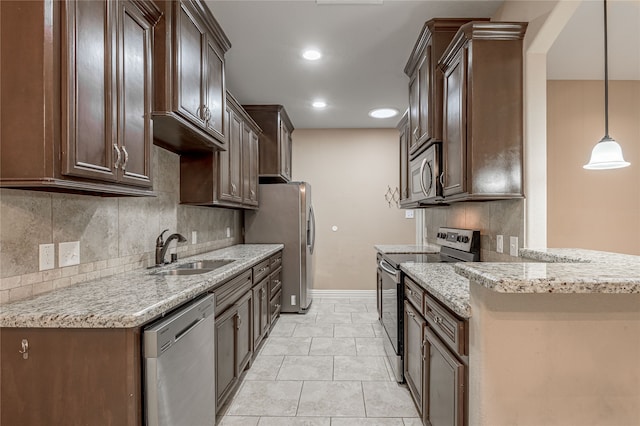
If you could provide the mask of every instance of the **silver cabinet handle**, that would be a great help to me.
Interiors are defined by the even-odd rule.
[[[439,180],[442,187],[444,188],[444,180],[445,178],[444,173],[445,175],[444,170],[440,175]]]
[[[252,188],[252,190],[250,190],[251,199],[255,199],[255,192]]]
[[[119,147],[114,142],[113,147],[116,152],[116,159],[114,164],[114,168],[117,169],[119,168],[121,159],[121,153]]]
[[[232,191],[232,195],[236,195],[236,186],[233,182],[231,185]]]
[[[242,318],[239,314],[237,317],[237,324],[236,328],[239,329],[240,329],[240,327],[242,323]]]
[[[411,318],[415,319],[415,314],[414,316],[413,312],[407,311],[407,313]]]
[[[277,285],[281,283],[281,281],[276,279],[274,281],[275,286],[276,285]]]
[[[421,348],[421,355],[423,360],[426,360],[425,346],[429,343],[428,342],[426,339],[422,341]]]
[[[17,351],[22,354],[24,360],[28,359],[29,343],[27,339],[22,339],[21,344],[21,350]]]
[[[122,170],[125,170],[128,162],[129,156],[125,146],[123,146],[121,147],[124,155],[124,161],[122,165]]]
[[[425,196],[427,196],[427,192],[424,186],[424,180],[423,175],[424,177],[424,171],[427,163],[427,159],[425,158],[424,158],[421,164],[420,171],[420,185],[421,189]]]
[[[414,294],[412,290],[408,289],[407,288],[407,293],[411,296],[415,295]]]

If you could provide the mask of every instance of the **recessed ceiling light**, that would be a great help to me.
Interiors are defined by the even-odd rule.
[[[320,59],[322,55],[320,51],[316,49],[308,49],[302,52],[304,53],[302,54],[303,58],[308,60],[313,61]]]
[[[398,110],[391,108],[378,108],[370,111],[368,114],[370,117],[382,119],[384,118],[388,118],[396,116],[398,114]]]
[[[327,105],[327,103],[325,101],[317,100],[312,103],[312,106],[317,109],[322,109],[326,107]]]

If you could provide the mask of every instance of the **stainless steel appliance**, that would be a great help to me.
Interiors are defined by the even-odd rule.
[[[214,295],[210,294],[194,301],[143,329],[145,387],[144,391],[146,420],[146,426],[205,425],[214,425],[216,419],[214,311],[215,305]]]
[[[306,313],[312,302],[311,291],[313,284],[315,232],[315,219],[311,199],[311,185],[303,181],[278,184],[259,184],[260,207],[258,211],[245,211],[245,243],[281,243],[285,246],[283,251],[282,304],[282,312],[289,312]]]
[[[385,352],[398,382],[404,382],[403,366],[404,334],[403,314],[404,288],[399,264],[412,262],[423,263],[450,262],[471,262],[480,261],[480,231],[442,227],[437,234],[437,241],[441,248],[440,253],[379,253],[377,257],[379,289],[381,301],[381,322],[386,332],[387,337],[384,341]]]
[[[434,143],[410,161],[410,178],[411,182],[410,187],[411,188],[410,201],[412,202],[429,204],[439,201],[442,197],[442,191],[440,165],[440,143]]]

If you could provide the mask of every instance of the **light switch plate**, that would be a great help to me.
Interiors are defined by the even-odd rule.
[[[510,255],[516,257],[518,256],[518,237],[511,236],[510,239]]]
[[[55,266],[55,244],[39,244],[39,271],[53,269]]]
[[[197,244],[197,231],[192,231],[191,239],[191,243],[193,244]]]
[[[503,253],[503,235],[497,235],[496,238],[496,252],[499,253]]]
[[[231,229],[232,228],[228,227],[226,229],[226,237],[229,238],[231,237]]]
[[[414,211],[412,210],[405,210],[405,217],[406,219],[410,219],[414,218]]]
[[[64,267],[69,266],[76,265],[80,263],[80,250],[79,241],[75,241],[73,242],[64,242],[58,244],[58,258],[59,267]]]

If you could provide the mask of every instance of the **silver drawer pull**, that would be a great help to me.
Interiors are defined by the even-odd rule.
[[[128,162],[129,156],[125,146],[123,146],[121,147],[124,155],[124,161],[121,167],[123,171],[124,169],[125,171]]]
[[[237,329],[240,329],[240,327],[242,323],[242,318],[239,314],[237,317]]]
[[[281,283],[281,281],[276,279],[275,281],[274,279],[274,284],[277,285]]]
[[[18,352],[22,354],[23,359],[28,359],[29,344],[27,339],[23,339],[21,342],[21,347],[22,349]]]
[[[119,168],[121,159],[121,152],[118,146],[114,142],[113,147],[116,152],[116,159],[114,164],[114,168],[117,169]]]

